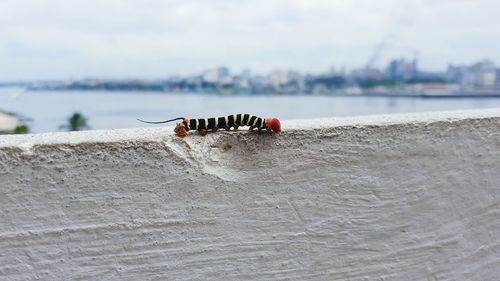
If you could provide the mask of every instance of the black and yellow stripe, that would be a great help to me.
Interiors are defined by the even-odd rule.
[[[214,129],[220,129],[232,127],[237,126],[250,126],[254,128],[261,129],[265,129],[265,119],[255,116],[248,114],[237,114],[221,117],[212,118],[196,119],[190,119],[188,123],[184,123],[189,130],[198,130],[205,129],[209,130]]]

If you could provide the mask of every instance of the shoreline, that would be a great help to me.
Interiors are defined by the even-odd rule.
[[[294,96],[321,97],[382,97],[405,98],[500,98],[500,91],[491,91],[491,93],[476,93],[473,91],[461,91],[457,93],[437,93],[400,94],[396,91],[387,93],[378,93],[370,92],[358,94],[336,93],[221,93],[199,92],[162,91],[134,90],[116,90],[94,89],[46,89],[40,90],[26,89],[25,92],[41,92],[48,93],[46,92],[57,93],[61,92],[68,93],[76,92],[83,93],[99,93],[112,94],[133,93],[163,95],[187,95],[210,96],[237,97],[265,96],[274,97],[290,97]]]

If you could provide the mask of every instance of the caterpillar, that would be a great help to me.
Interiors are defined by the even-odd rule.
[[[161,124],[181,120],[183,121],[177,124],[174,130],[175,135],[179,137],[186,137],[188,130],[197,130],[203,137],[207,134],[209,129],[215,132],[220,129],[230,130],[232,126],[236,130],[241,126],[249,126],[252,131],[255,127],[260,131],[264,129],[270,134],[281,134],[281,128],[280,121],[276,118],[262,118],[248,114],[235,114],[222,117],[195,119],[189,119],[184,117],[180,117],[163,121],[146,121],[139,119],[136,120],[144,123],[155,124]]]

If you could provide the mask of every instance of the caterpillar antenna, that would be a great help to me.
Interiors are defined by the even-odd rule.
[[[184,120],[184,118],[182,117],[177,117],[179,118],[169,119],[171,120],[159,121],[148,121],[142,120],[137,118],[137,120],[144,123],[153,124],[159,124],[166,123],[178,120]]]

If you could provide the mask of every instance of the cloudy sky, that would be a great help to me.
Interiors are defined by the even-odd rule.
[[[161,78],[174,74],[193,74],[208,68],[224,65],[237,72],[244,68],[251,68],[254,72],[261,73],[277,69],[294,69],[305,72],[319,73],[333,67],[350,69],[364,66],[371,60],[375,66],[384,67],[390,58],[418,56],[421,68],[432,70],[444,70],[448,63],[465,64],[488,57],[500,65],[500,1],[494,0],[99,0],[0,0],[0,81],[97,77],[116,78]],[[380,55],[375,58],[376,49],[380,49]]]

